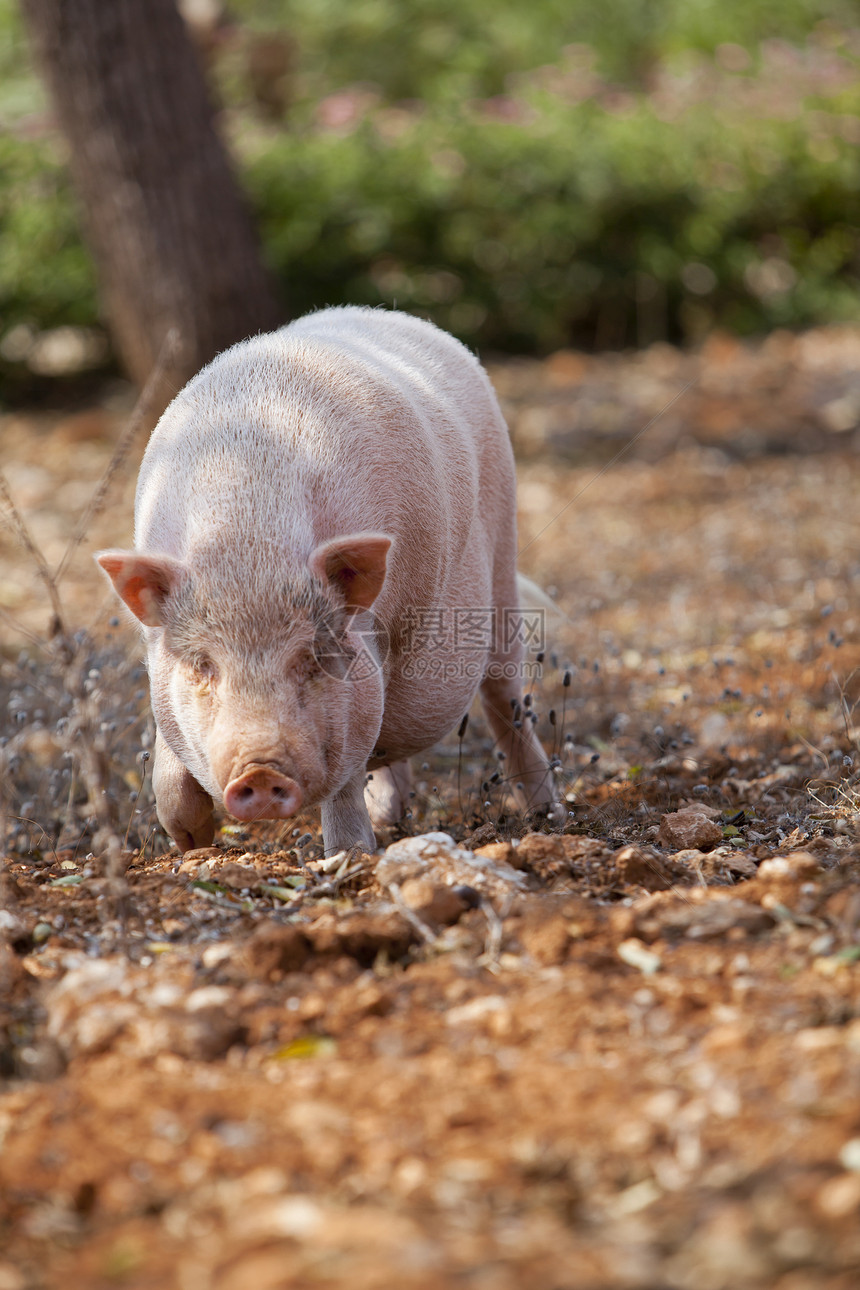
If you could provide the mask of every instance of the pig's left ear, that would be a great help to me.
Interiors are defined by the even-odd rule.
[[[380,593],[385,578],[387,555],[393,541],[388,535],[377,533],[361,533],[329,540],[317,547],[311,555],[308,564],[312,573],[335,586],[342,593],[348,609],[369,609]]]
[[[182,576],[182,564],[166,556],[147,556],[132,551],[112,550],[97,553],[95,559],[111,580],[116,592],[130,610],[145,626],[159,626],[163,624],[163,604]]]

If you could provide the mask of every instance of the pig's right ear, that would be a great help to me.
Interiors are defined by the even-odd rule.
[[[352,610],[369,609],[381,591],[385,576],[388,551],[392,544],[392,538],[382,533],[364,532],[329,540],[315,549],[309,558],[309,568],[316,576],[338,588],[344,598],[347,608]]]
[[[182,564],[166,556],[149,556],[130,551],[112,550],[97,553],[95,559],[111,580],[115,590],[131,612],[146,626],[163,626],[163,604],[179,581],[182,573]]]

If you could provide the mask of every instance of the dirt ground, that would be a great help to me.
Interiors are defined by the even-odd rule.
[[[417,764],[414,811],[372,857],[320,859],[318,820],[220,831],[213,848],[180,858],[155,831],[129,853],[125,893],[104,878],[98,855],[50,831],[48,805],[13,803],[21,818],[6,858],[0,932],[0,1289],[361,1290],[520,1290],[853,1290],[860,1282],[860,920],[858,526],[854,503],[860,484],[860,331],[829,330],[747,346],[716,336],[695,356],[666,348],[592,359],[575,354],[492,366],[520,460],[521,567],[558,600],[530,698],[569,808],[563,831],[512,816],[480,716]],[[108,459],[129,400],[122,389],[75,413],[7,414],[0,425],[9,488],[50,566],[56,567]],[[95,628],[114,613],[88,558],[97,546],[128,541],[135,460],[130,460],[60,583],[70,623]],[[0,681],[13,713],[30,633],[44,633],[48,610],[29,561],[0,529],[0,604],[16,618],[3,623]],[[152,816],[144,792],[127,809]]]

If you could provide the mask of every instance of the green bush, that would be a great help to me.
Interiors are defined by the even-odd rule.
[[[23,140],[9,134],[0,136],[0,314],[4,328],[20,322],[34,322],[45,328],[67,323],[86,324],[94,322],[97,312],[94,272],[89,256],[81,242],[78,218],[65,167],[52,140]]]
[[[45,328],[67,323],[92,323],[97,315],[94,272],[88,254],[82,245],[78,219],[61,148],[52,130],[45,129],[45,101],[41,86],[28,63],[27,50],[16,9],[8,0],[0,0],[0,336],[17,323],[26,322]]]

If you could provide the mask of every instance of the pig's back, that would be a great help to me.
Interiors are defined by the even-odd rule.
[[[513,559],[514,525],[513,467],[507,433],[486,375],[473,355],[454,339],[428,323],[397,312],[347,307],[313,313],[274,333],[235,345],[202,370],[173,401],[154,431],[140,471],[136,513],[137,547],[181,556],[246,565],[255,585],[273,560],[294,569],[303,565],[316,544],[334,536],[365,530],[390,532],[396,539],[379,611],[396,613],[406,601],[425,604],[490,603],[492,553]]]

